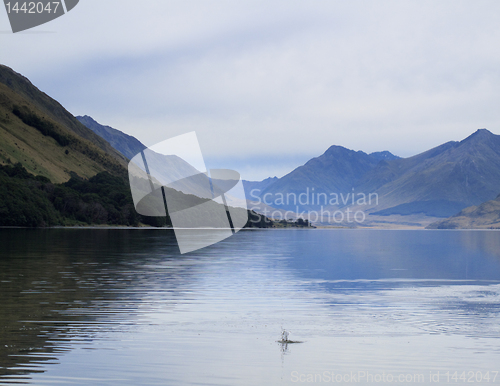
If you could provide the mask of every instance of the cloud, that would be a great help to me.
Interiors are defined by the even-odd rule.
[[[247,160],[245,168],[249,174],[264,178],[262,162],[255,162],[255,170],[251,170],[252,158],[261,160],[271,154],[278,157],[294,154],[305,159],[322,154],[332,143],[367,152],[387,149],[401,156],[409,156],[449,140],[460,140],[481,126],[500,134],[498,110],[500,91],[500,52],[495,48],[500,40],[500,29],[497,18],[500,7],[498,1],[315,1],[151,1],[145,4],[127,0],[86,0],[66,16],[36,30],[55,30],[54,34],[1,34],[2,62],[25,74],[41,89],[57,99],[73,113],[90,115],[99,121],[134,135],[148,145],[187,131],[196,130],[206,154],[229,160],[236,157]],[[271,157],[269,162],[281,170],[288,169]]]

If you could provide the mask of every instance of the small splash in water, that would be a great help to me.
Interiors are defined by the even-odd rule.
[[[289,332],[282,328],[281,337],[282,338],[278,341],[277,342],[283,345],[289,344],[302,343],[303,343],[302,341],[298,341],[290,340],[289,337]]]

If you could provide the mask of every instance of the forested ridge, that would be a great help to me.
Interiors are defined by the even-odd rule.
[[[70,180],[61,184],[54,184],[47,178],[43,176],[35,176],[28,172],[19,162],[13,165],[0,166],[0,226],[37,227],[91,225],[130,226],[138,226],[142,224],[156,227],[171,226],[170,217],[150,217],[139,215],[135,210],[128,182],[120,176],[114,176],[107,172],[102,172],[88,179],[83,178],[72,172]],[[246,227],[271,227],[275,224],[265,217],[249,211],[249,218]]]

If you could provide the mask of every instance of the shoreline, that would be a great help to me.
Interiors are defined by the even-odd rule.
[[[353,231],[359,230],[380,231],[464,231],[500,231],[498,228],[474,228],[452,229],[427,229],[423,227],[409,227],[405,226],[397,227],[337,227],[320,226],[316,227],[302,228],[297,227],[279,228],[243,228],[238,231],[287,231],[292,230],[305,231],[310,230],[323,231],[327,230],[332,231],[338,231],[346,230]],[[65,226],[43,227],[27,227],[5,226],[0,226],[0,229],[17,229],[40,230],[66,229],[71,230],[170,230],[176,230],[172,227],[155,227],[145,226],[139,227],[117,226],[97,226]],[[207,230],[217,231],[218,230],[227,230],[232,228],[176,228],[178,229],[198,231]]]

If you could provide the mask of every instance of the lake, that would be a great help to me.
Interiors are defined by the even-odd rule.
[[[192,253],[180,255],[171,229],[0,229],[0,384],[67,385],[288,385],[318,383],[335,384],[500,384],[500,233],[494,231],[348,230],[299,229],[242,231],[220,243]],[[302,343],[280,344],[282,328],[290,333],[289,339]]]

